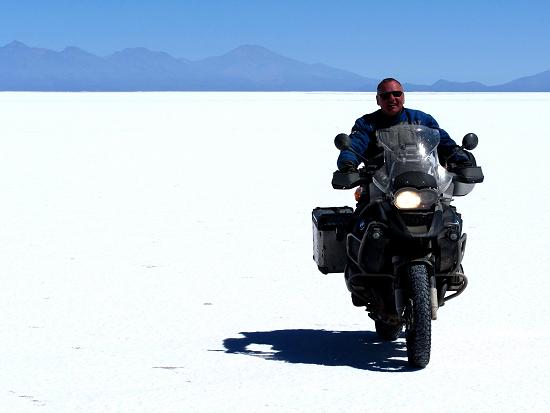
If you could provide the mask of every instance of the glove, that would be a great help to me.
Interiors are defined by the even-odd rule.
[[[447,162],[447,169],[450,171],[467,167],[472,167],[477,166],[476,160],[473,154],[463,149],[459,149],[453,154]]]
[[[339,167],[339,171],[343,173],[347,173],[358,172],[357,167],[353,162],[349,161],[346,161],[342,163],[343,164]]]

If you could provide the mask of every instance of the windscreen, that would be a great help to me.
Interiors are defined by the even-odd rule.
[[[404,172],[415,171],[423,172],[433,176],[438,184],[438,189],[441,194],[451,185],[452,179],[439,164],[437,153],[437,146],[440,140],[439,131],[422,125],[401,124],[385,129],[377,130],[377,137],[384,149],[385,165],[377,171],[373,179],[376,186],[385,193],[393,192],[391,186],[395,178]]]

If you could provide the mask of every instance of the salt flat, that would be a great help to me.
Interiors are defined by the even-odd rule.
[[[329,183],[338,157],[331,140],[338,132],[348,132],[357,117],[376,109],[373,93],[0,93],[0,314],[0,410],[8,412],[50,412],[387,411],[408,408],[430,412],[549,411],[550,363],[548,248],[545,239],[550,230],[550,204],[545,157],[550,148],[550,93],[407,93],[406,106],[431,113],[457,142],[467,132],[477,132],[481,141],[474,153],[487,178],[469,196],[456,200],[469,239],[464,264],[470,283],[464,294],[441,309],[433,326],[431,362],[424,371],[408,370],[403,338],[394,343],[379,343],[367,313],[352,306],[341,275],[321,275],[311,259],[311,211],[312,207],[354,205],[352,191],[334,191]]]

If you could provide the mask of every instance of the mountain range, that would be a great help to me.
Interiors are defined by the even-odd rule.
[[[97,56],[77,47],[68,47],[59,52],[47,49],[30,47],[16,40],[0,48],[0,91],[374,91],[379,80],[362,76],[355,73],[321,64],[309,64],[277,54],[263,47],[254,45],[243,45],[223,55],[195,61],[174,57],[167,53],[140,48],[128,48],[104,57]],[[550,70],[541,73],[513,80],[500,85],[488,86],[478,82],[458,82],[440,80],[431,85],[404,83],[407,91],[445,91],[468,92],[491,91],[550,91]]]

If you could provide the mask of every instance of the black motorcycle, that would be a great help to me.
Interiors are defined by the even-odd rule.
[[[375,323],[376,332],[383,340],[396,340],[405,327],[408,361],[411,366],[423,368],[429,363],[431,347],[431,321],[436,319],[439,307],[463,292],[468,283],[461,264],[466,245],[467,235],[463,233],[461,216],[451,204],[452,197],[468,195],[476,184],[483,181],[483,173],[479,166],[441,167],[436,149],[440,139],[438,130],[418,125],[398,125],[377,132],[377,138],[383,148],[384,163],[380,168],[373,167],[364,159],[365,166],[355,173],[334,172],[332,184],[335,189],[349,189],[358,187],[358,203],[355,210],[349,207],[317,208],[313,210],[314,258],[321,273],[344,272],[346,284],[355,306],[364,306]],[[339,150],[351,150],[349,135],[339,134],[334,141]],[[478,144],[477,135],[469,134],[464,137],[461,149],[473,150]]]

